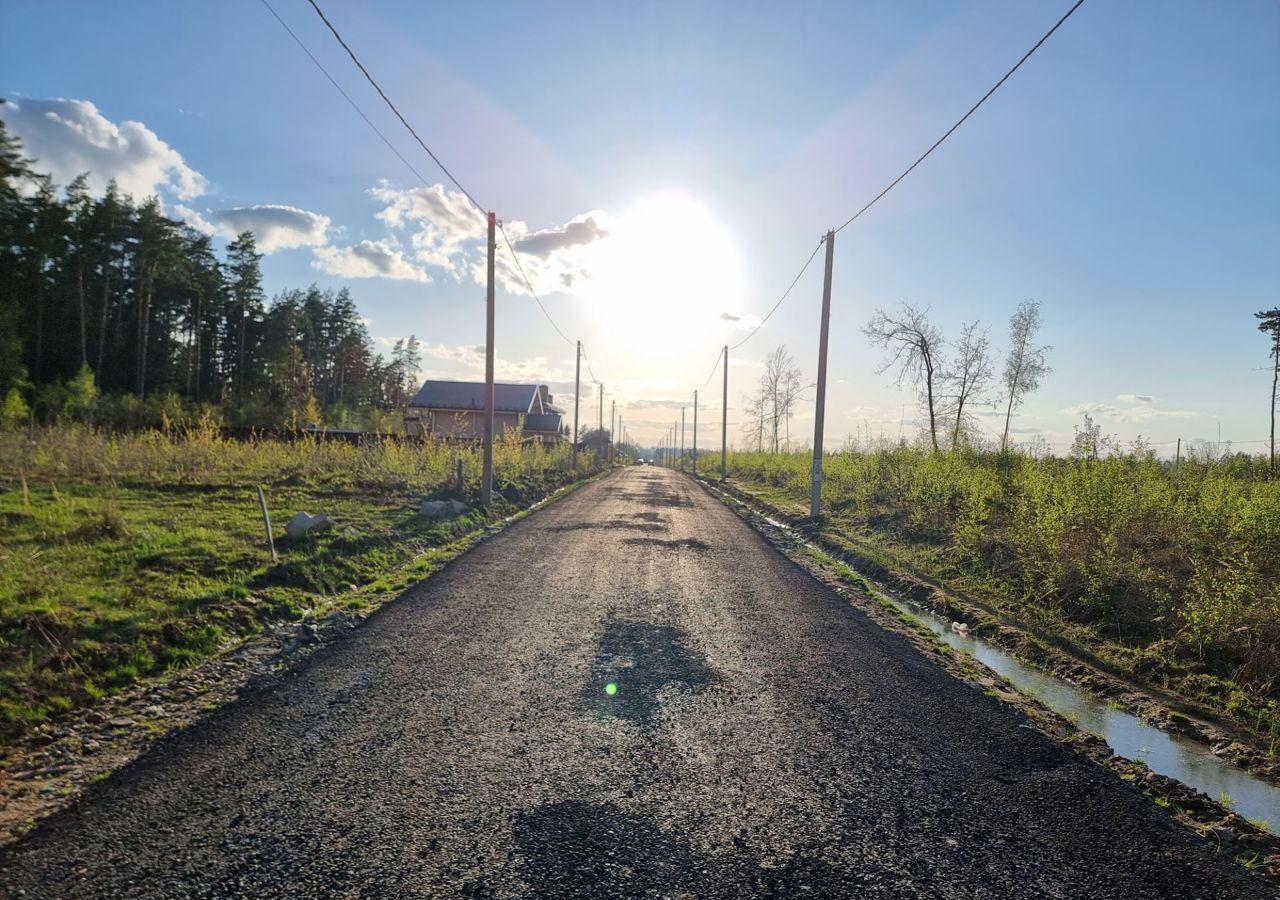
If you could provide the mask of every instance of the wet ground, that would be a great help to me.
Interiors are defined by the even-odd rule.
[[[638,466],[595,483],[512,526],[372,617],[354,636],[161,745],[0,855],[0,896],[57,897],[999,897],[1267,897],[1272,889],[1183,827],[1118,777],[1031,729],[1019,714],[942,671],[779,555],[733,514],[678,473]]]

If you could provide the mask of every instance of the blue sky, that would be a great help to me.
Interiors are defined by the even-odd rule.
[[[570,222],[610,236],[529,262],[551,314],[570,337],[581,340],[636,437],[653,441],[708,374],[718,348],[746,334],[718,314],[761,315],[773,304],[826,228],[844,221],[931,143],[1063,13],[1066,2],[787,4],[492,4],[484,6],[329,0],[325,9],[424,138],[467,187],[521,237],[561,237]],[[923,166],[836,240],[827,444],[855,433],[912,434],[920,417],[909,392],[899,391],[860,331],[874,308],[907,301],[930,306],[948,337],[974,318],[989,326],[996,353],[1003,353],[1007,319],[1021,300],[1039,299],[1054,372],[1017,416],[1018,440],[1040,436],[1063,450],[1085,410],[1121,439],[1234,439],[1254,451],[1267,433],[1267,348],[1251,313],[1280,303],[1280,102],[1280,6],[1272,2],[1089,2]],[[7,4],[0,40],[0,90],[19,105],[4,117],[50,161],[127,167],[140,186],[151,178],[169,210],[222,234],[237,224],[270,222],[256,206],[278,204],[290,228],[259,234],[278,247],[263,261],[267,287],[350,284],[376,340],[416,333],[429,347],[429,374],[473,377],[483,336],[483,289],[472,276],[479,251],[463,208],[427,190],[358,118],[260,2]],[[572,352],[514,283],[500,293],[497,348],[501,375],[549,381],[560,398],[572,376]],[[765,353],[784,343],[812,379],[822,274],[815,264],[771,321],[731,359],[730,434]],[[444,178],[386,110],[303,0],[270,2],[391,141],[433,185]],[[86,156],[73,146],[87,123],[121,127],[105,152]],[[718,375],[703,418],[719,416]],[[812,433],[809,403],[791,430]],[[38,127],[52,112],[63,126]]]

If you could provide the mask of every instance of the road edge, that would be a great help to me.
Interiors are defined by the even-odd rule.
[[[1280,837],[1260,829],[1209,797],[1172,778],[1152,772],[1143,763],[1115,755],[1102,739],[1085,731],[1032,696],[1020,692],[973,656],[958,652],[937,638],[919,619],[902,612],[885,596],[895,591],[857,571],[851,564],[798,536],[768,525],[767,504],[751,504],[733,494],[732,488],[688,473],[682,473],[742,520],[788,560],[855,607],[879,627],[903,636],[913,648],[952,676],[1021,713],[1042,734],[1071,748],[1075,753],[1117,775],[1129,787],[1209,843],[1217,853],[1228,854],[1252,875],[1280,885]]]
[[[0,761],[0,849],[14,845],[52,815],[80,802],[96,784],[103,782],[173,737],[206,721],[248,693],[255,692],[296,670],[325,648],[352,635],[371,616],[394,603],[480,545],[537,512],[614,473],[618,467],[610,467],[556,489],[529,506],[495,522],[487,522],[465,534],[404,560],[394,571],[406,569],[431,555],[431,568],[406,586],[389,591],[355,590],[346,595],[360,601],[320,617],[307,616],[237,642],[194,667],[139,683],[75,714],[77,721],[92,719],[112,729],[106,738],[81,741],[80,734],[67,724],[54,729],[52,736],[34,732],[4,749]],[[60,756],[58,763],[35,771],[30,764],[35,753],[48,755],[52,749]]]

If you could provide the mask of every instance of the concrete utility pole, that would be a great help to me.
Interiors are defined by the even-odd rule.
[[[575,374],[574,428],[572,438],[572,465],[576,471],[578,460],[578,454],[577,447],[579,423],[580,389],[581,349],[581,342],[577,340],[576,345]]]
[[[692,441],[692,472],[696,478],[698,457],[697,448],[698,424],[698,391],[694,390],[693,420]]]
[[[616,425],[617,420],[616,411],[616,400],[611,399],[611,426],[609,432],[611,441],[616,444],[616,434],[617,436]]]
[[[828,231],[825,237],[826,245],[825,269],[820,327],[819,355],[816,388],[815,428],[811,482],[810,518],[818,518],[821,510],[821,491],[823,476],[823,435],[825,412],[825,396],[833,259],[834,231]]]
[[[604,387],[603,383],[597,382],[599,407],[598,414],[598,430],[603,431],[603,399]]]
[[[488,506],[491,502],[493,467],[493,445],[495,414],[494,359],[495,319],[495,253],[496,215],[492,212],[488,213],[488,239],[486,317],[486,345],[483,441],[483,469],[480,501],[482,506]]]
[[[682,406],[681,412],[680,429],[680,466],[683,470],[685,457],[685,422],[686,408]]]
[[[725,345],[723,351],[723,387],[722,410],[722,436],[721,479],[723,483],[727,478],[727,408],[728,386],[728,346]]]

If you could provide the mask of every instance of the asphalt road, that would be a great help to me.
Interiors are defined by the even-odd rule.
[[[352,638],[325,649],[278,683],[263,687],[160,746],[0,856],[0,895],[36,897],[688,897],[1243,898],[1272,896],[1270,889],[1177,824],[1116,777],[1029,728],[1019,714],[946,674],[783,558],[729,511],[680,474],[634,467],[586,487],[504,531],[376,614]]]

